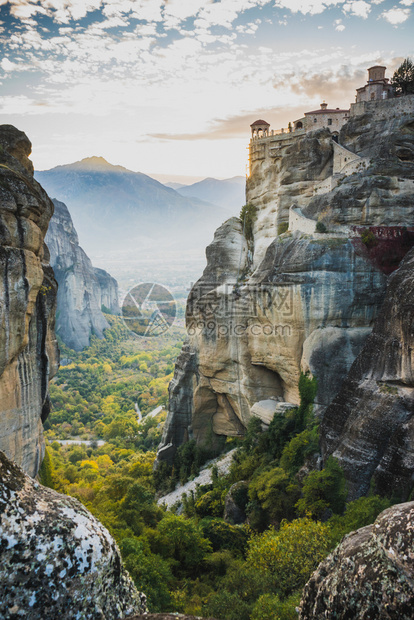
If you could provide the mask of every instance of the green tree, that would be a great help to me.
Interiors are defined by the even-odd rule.
[[[240,218],[242,222],[245,238],[249,241],[253,240],[253,231],[254,223],[256,219],[257,215],[257,208],[250,203],[248,203],[242,207],[240,214]]]
[[[53,476],[53,464],[51,456],[47,448],[45,450],[45,455],[43,460],[39,472],[39,479],[42,485],[54,489]]]
[[[150,551],[143,542],[134,538],[125,538],[120,545],[123,558],[126,567],[138,589],[146,594],[149,607],[153,612],[157,612],[171,608],[171,597],[169,589],[174,580],[168,562]]]
[[[275,467],[267,471],[259,471],[252,481],[249,487],[249,497],[251,501],[259,501],[262,507],[268,514],[270,520],[279,522],[284,518],[293,518],[294,514],[294,506],[300,495],[299,489],[298,485],[292,482],[287,472],[282,467]]]
[[[304,463],[306,457],[318,451],[318,432],[317,427],[310,429],[306,429],[291,439],[290,442],[285,445],[280,460],[280,466],[290,474],[293,475],[297,472]]]
[[[306,518],[296,520],[291,523],[282,522],[279,532],[271,529],[261,535],[255,536],[250,540],[247,561],[248,566],[262,576],[263,580],[271,580],[271,589],[282,598],[303,587],[318,564],[326,557],[331,545],[331,536],[329,526]]]
[[[321,471],[314,471],[309,474],[305,480],[302,491],[303,496],[296,504],[299,514],[311,516],[315,518],[322,518],[324,514],[327,510],[331,510],[335,513],[339,514],[344,511],[347,493],[344,473],[335,458],[329,456],[325,468]]]
[[[165,557],[173,559],[173,571],[179,576],[192,576],[199,573],[201,569],[201,565],[206,555],[211,552],[211,544],[203,535],[201,528],[192,520],[171,514],[167,514],[158,524],[157,533],[159,536],[157,542],[157,550]]]
[[[391,82],[397,94],[403,95],[414,94],[414,64],[410,58],[406,58],[394,73]]]
[[[260,596],[253,608],[251,618],[255,620],[297,620],[298,616],[296,609],[300,603],[301,593],[299,592],[292,595],[285,600],[281,600],[278,595],[266,594]]]
[[[223,620],[250,620],[251,605],[245,601],[240,599],[239,594],[229,592],[226,590],[220,590],[210,598],[204,610],[204,614]]]

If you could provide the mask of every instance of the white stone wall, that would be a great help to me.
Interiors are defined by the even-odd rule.
[[[340,174],[347,176],[349,176],[355,173],[361,172],[365,170],[369,166],[370,162],[369,158],[358,158],[357,159],[350,161],[344,165],[344,167],[340,170]]]
[[[340,145],[336,143],[334,143],[333,173],[333,174],[337,174],[342,172],[343,168],[351,162],[362,159],[359,156]]]
[[[337,184],[337,180],[332,176],[328,177],[330,178],[325,179],[325,180],[315,184],[314,189],[314,195],[322,195],[332,191]]]
[[[310,114],[305,116],[305,128],[307,132],[323,128],[327,128],[334,133],[334,131],[339,132],[342,127],[347,121],[349,117],[349,113],[340,112],[332,111],[334,112],[319,113],[314,115]],[[332,123],[330,125],[327,121],[331,119]]]
[[[367,111],[374,113],[377,120],[388,119],[393,116],[404,114],[413,113],[414,111],[414,95],[407,95],[401,97],[383,100],[371,101],[367,102],[363,101],[351,105],[350,116],[352,117],[363,114]]]
[[[356,102],[369,102],[373,100],[378,101],[389,98],[393,96],[393,89],[389,84],[379,83],[373,82],[375,83],[369,83],[363,88],[357,90]]]
[[[289,211],[289,228],[290,232],[298,231],[307,234],[314,234],[316,227],[316,221],[308,218],[304,216],[300,208],[292,206]]]

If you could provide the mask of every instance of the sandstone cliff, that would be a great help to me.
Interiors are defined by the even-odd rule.
[[[39,184],[33,179],[33,166],[28,157],[31,152],[31,144],[25,134],[8,125],[1,125],[0,130],[0,247],[1,292],[0,319],[1,323],[0,340],[0,410],[3,418],[0,427],[0,449],[19,464],[31,475],[36,475],[43,457],[44,447],[42,421],[47,417],[49,409],[48,382],[58,368],[58,352],[54,331],[54,323],[57,286],[49,262],[49,255],[44,242],[47,227],[53,212],[53,204]]]
[[[298,403],[298,380],[301,372],[309,372],[318,379],[317,411],[320,416],[336,394],[371,330],[384,298],[387,277],[413,242],[411,236],[402,252],[400,239],[405,235],[403,227],[414,223],[413,205],[414,175],[409,153],[413,152],[414,97],[407,97],[399,115],[389,119],[388,102],[379,102],[352,117],[341,133],[342,146],[335,143],[327,129],[299,135],[290,134],[253,141],[250,150],[251,173],[247,183],[247,201],[255,207],[256,215],[251,234],[239,219],[232,218],[216,231],[213,243],[207,249],[207,268],[190,293],[187,308],[188,341],[177,363],[176,372],[170,387],[170,407],[159,458],[171,458],[177,446],[188,438],[217,445],[220,437],[242,434],[251,416],[258,415],[266,424],[275,412],[283,412],[286,403]],[[362,228],[375,225],[372,246],[361,241]],[[314,232],[317,221],[323,222],[329,231],[325,234]]]
[[[89,345],[91,333],[103,338],[103,330],[107,328],[108,324],[102,312],[102,307],[115,314],[119,313],[117,281],[104,270],[94,268],[90,260],[83,250],[79,245],[78,237],[69,212],[65,204],[54,199],[55,210],[45,239],[50,251],[50,261],[53,268],[58,286],[56,331],[66,345],[75,350],[80,350]]]
[[[324,618],[369,620],[375,618],[383,620],[391,619],[410,620],[413,616],[414,592],[413,534],[414,502],[393,506],[379,515],[374,524],[350,533],[326,560],[321,563],[305,587],[301,603],[300,620],[317,620]]]
[[[408,499],[413,487],[414,463],[414,296],[414,250],[410,251],[397,271],[390,276],[385,300],[372,332],[354,363],[340,391],[325,413],[321,429],[322,447],[325,457],[333,453],[343,469],[348,483],[350,498],[354,499],[367,492],[372,484],[375,491],[402,501]]]
[[[58,493],[37,483],[0,452],[0,617],[4,619],[22,617],[30,619],[82,618],[93,620],[100,618],[121,618],[146,611],[145,596],[137,592],[128,574],[123,567],[119,551],[108,531],[75,499]]]

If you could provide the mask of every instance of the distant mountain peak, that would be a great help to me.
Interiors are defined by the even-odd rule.
[[[114,165],[110,163],[102,156],[92,156],[81,159],[83,160],[74,162],[70,164],[60,165],[52,169],[56,171],[58,170],[77,171],[100,172],[132,172],[125,167],[118,165]]]
[[[122,166],[110,164],[104,157],[100,156],[92,156],[83,159],[71,165],[82,169],[98,171],[110,171],[108,170],[129,171]]]
[[[78,163],[86,165],[101,166],[112,166],[106,159],[100,156],[93,156],[82,159],[79,163],[78,161]]]

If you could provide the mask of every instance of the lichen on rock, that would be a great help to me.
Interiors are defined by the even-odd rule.
[[[78,501],[42,486],[23,472],[19,467],[0,452],[0,617],[5,619],[23,617],[29,620],[55,620],[59,618],[90,620],[119,619],[146,611],[145,596],[137,591],[122,564],[119,549],[109,533]]]
[[[370,620],[377,619],[386,620],[390,619],[411,620],[413,616],[414,600],[414,502],[392,506],[380,514],[373,525],[367,526],[347,535],[342,542],[326,560],[320,564],[305,587],[301,603],[300,620],[318,620],[324,618]]]

